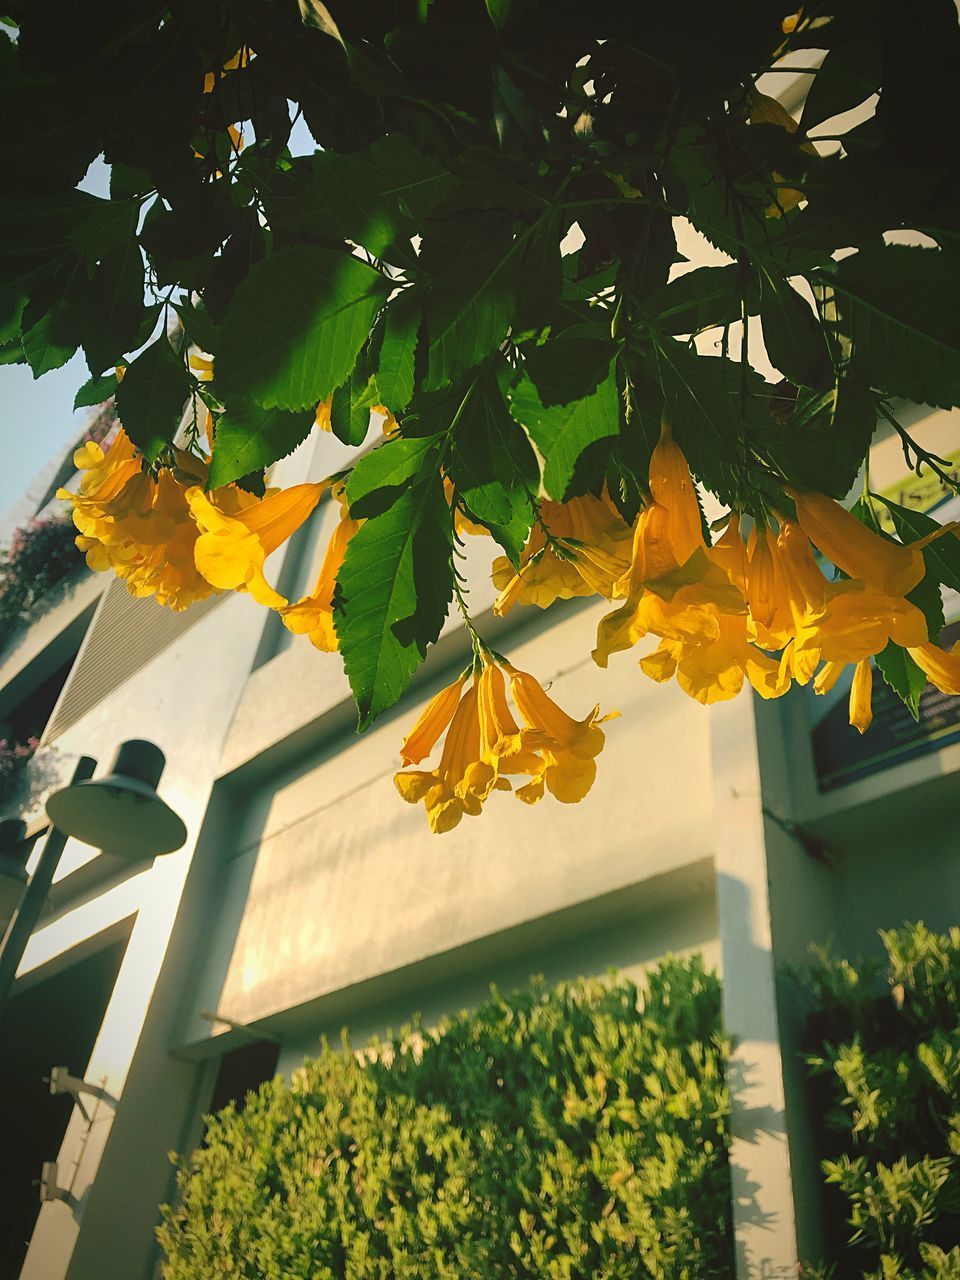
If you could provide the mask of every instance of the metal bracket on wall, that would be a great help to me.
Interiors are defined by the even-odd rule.
[[[49,1078],[50,1095],[71,1094],[88,1125],[93,1121],[84,1104],[81,1095],[85,1093],[114,1107],[116,1106],[116,1099],[109,1094],[103,1086],[91,1084],[78,1077],[71,1075],[67,1067],[59,1066],[52,1068]]]
[[[41,1176],[37,1184],[39,1188],[39,1197],[42,1204],[55,1201],[62,1201],[73,1207],[77,1204],[76,1198],[70,1190],[59,1185],[58,1180],[59,1169],[57,1161],[45,1161],[42,1166]]]

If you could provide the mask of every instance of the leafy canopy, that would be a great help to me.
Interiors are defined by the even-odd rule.
[[[606,488],[628,522],[635,518],[659,421],[666,414],[698,480],[723,503],[755,516],[790,508],[785,483],[843,497],[857,476],[879,416],[895,417],[897,397],[949,408],[960,404],[960,197],[956,177],[960,106],[954,88],[960,38],[952,0],[803,6],[744,0],[736,5],[484,0],[298,0],[106,0],[94,13],[65,1],[13,0],[0,42],[4,193],[0,201],[0,358],[45,374],[82,349],[91,375],[77,403],[94,403],[115,390],[125,431],[153,465],[169,460],[175,434],[213,414],[211,485],[240,481],[257,492],[263,471],[306,437],[316,403],[332,395],[332,430],[349,445],[363,446],[373,404],[390,409],[410,446],[365,473],[369,522],[350,549],[337,591],[336,630],[364,722],[398,698],[439,629],[455,590],[454,538],[440,477],[453,484],[453,508],[487,529],[515,564],[544,497],[560,501]],[[757,86],[761,75],[798,50],[800,66],[818,68],[798,121]],[[676,239],[684,220],[729,257],[728,264],[686,271]],[[110,168],[108,199],[76,189],[97,156]],[[199,380],[187,357],[190,343],[215,358],[213,380]],[[837,147],[838,117],[880,97]],[[955,553],[939,551],[927,563],[946,583],[957,571]],[[777,375],[756,361],[760,337]],[[118,390],[112,367],[130,365]]]

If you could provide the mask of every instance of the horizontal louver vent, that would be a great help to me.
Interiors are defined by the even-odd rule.
[[[114,581],[104,594],[71,674],[43,735],[44,744],[54,740],[183,634],[226,597],[214,596],[179,613],[161,606],[151,598],[138,598],[131,595],[121,581]]]

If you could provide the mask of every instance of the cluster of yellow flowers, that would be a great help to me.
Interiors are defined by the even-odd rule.
[[[723,534],[713,546],[706,543],[697,497],[686,460],[665,425],[649,466],[650,501],[636,521],[630,566],[610,593],[626,601],[600,621],[594,660],[605,667],[611,653],[630,648],[648,634],[660,639],[657,648],[639,661],[646,675],[660,682],[674,678],[687,693],[705,705],[734,697],[746,681],[764,698],[781,697],[794,681],[824,693],[833,687],[845,665],[856,666],[850,701],[850,722],[863,732],[871,722],[871,658],[882,652],[890,641],[908,650],[930,681],[944,692],[960,693],[960,653],[948,654],[930,642],[924,613],[906,597],[926,574],[922,550],[933,539],[956,531],[950,524],[907,546],[889,541],[866,526],[834,500],[817,493],[788,490],[797,517],[778,511],[764,524],[755,523],[744,541],[737,513],[730,513]],[[818,565],[815,548],[847,577],[830,581]]]
[[[247,591],[259,603],[277,610],[291,631],[307,633],[319,649],[336,650],[332,618],[333,586],[350,536],[358,526],[345,509],[342,484],[333,488],[343,510],[312,594],[292,604],[269,585],[264,574],[265,559],[302,526],[330,486],[328,482],[297,485],[285,490],[269,490],[262,499],[232,484],[206,492],[208,460],[186,450],[174,449],[174,465],[148,470],[121,427],[106,453],[97,443],[87,443],[75,452],[74,461],[81,477],[79,493],[62,488],[57,495],[72,504],[78,544],[92,570],[113,569],[136,597],[154,596],[160,604],[179,610],[223,590]]]
[[[596,759],[604,744],[604,733],[598,726],[612,716],[600,716],[597,705],[583,721],[572,718],[555,703],[532,675],[518,670],[486,650],[481,650],[472,667],[432,699],[402,744],[401,759],[405,765],[419,764],[432,752],[443,733],[447,732],[439,764],[432,770],[399,771],[394,780],[400,795],[410,803],[424,802],[432,832],[441,833],[456,827],[464,814],[476,816],[492,790],[512,790],[510,776],[521,775],[531,779],[514,792],[519,800],[532,805],[543,797],[545,789],[561,802],[576,803],[588,793],[596,777]],[[508,701],[504,670],[509,675],[512,700],[525,726],[519,726]]]
[[[563,503],[544,500],[517,569],[503,556],[494,561],[495,614],[504,615],[520,602],[546,608],[557,599],[597,595],[618,605],[600,620],[593,658],[601,666],[648,635],[659,641],[639,662],[646,675],[660,683],[675,678],[685,692],[705,705],[734,697],[747,681],[764,699],[782,696],[795,681],[825,694],[848,664],[855,667],[850,700],[850,722],[863,732],[871,722],[871,660],[892,641],[907,650],[931,682],[945,693],[960,694],[960,648],[949,653],[930,642],[925,616],[908,596],[925,576],[923,549],[932,539],[957,532],[951,524],[908,546],[884,538],[823,494],[788,489],[792,510],[776,511],[744,533],[738,512],[730,512],[721,536],[710,544],[687,461],[665,424],[649,465],[649,497],[631,528],[607,495],[578,497]],[[218,591],[245,591],[325,653],[338,650],[332,614],[335,583],[350,540],[363,523],[351,516],[342,481],[301,484],[257,497],[233,484],[207,490],[208,458],[176,448],[165,465],[150,470],[120,428],[107,452],[90,442],[76,452],[80,492],[59,491],[71,503],[80,546],[93,570],[113,569],[133,593],[179,610]],[[593,784],[604,738],[598,706],[582,721],[561,710],[532,676],[517,670],[476,638],[474,664],[432,700],[404,742],[400,755],[405,767],[422,763],[446,734],[437,768],[398,772],[395,785],[409,803],[424,802],[432,831],[450,831],[464,815],[477,815],[492,790],[513,790],[510,777],[526,778],[514,794],[532,804],[548,791],[561,802],[579,802]],[[339,516],[311,594],[291,603],[266,580],[264,563],[310,516],[326,492],[339,504]],[[460,532],[487,532],[453,509]],[[819,566],[817,551],[843,575],[831,580]],[[317,424],[329,430],[329,403],[318,406]],[[388,436],[398,430],[392,415],[380,409]],[[445,486],[452,508],[456,497],[448,479]]]

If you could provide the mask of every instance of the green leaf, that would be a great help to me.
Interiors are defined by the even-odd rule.
[[[351,512],[359,519],[380,514],[396,501],[415,480],[425,477],[434,464],[431,454],[437,451],[439,436],[423,436],[410,438],[399,437],[388,441],[361,457],[352,470],[346,484],[347,499]]]
[[[393,301],[386,311],[375,379],[380,402],[395,414],[406,408],[412,399],[414,388],[415,354],[421,317],[420,310],[412,300],[401,297]]]
[[[23,313],[21,325],[23,351],[36,379],[48,372],[61,367],[71,359],[79,344],[79,332],[82,316],[74,291],[74,277],[66,279],[50,278],[33,294]]]
[[[736,403],[727,386],[727,362],[718,357],[701,356],[677,340],[662,336],[655,339],[664,391],[664,412],[672,423],[675,438],[691,462],[694,471],[722,502],[732,503],[736,495],[735,481],[740,423]]]
[[[880,86],[882,75],[882,63],[879,36],[875,33],[869,33],[848,41],[830,50],[815,76],[805,100],[801,120],[801,129],[808,134],[821,123],[858,106]]]
[[[919,720],[920,698],[926,684],[926,676],[911,656],[908,651],[890,641],[882,652],[876,656],[876,664],[888,686],[899,696],[914,719]]]
[[[406,490],[388,510],[367,520],[350,541],[338,578],[334,606],[334,621],[345,668],[357,704],[361,731],[402,695],[430,645],[437,640],[447,613],[453,585],[450,551],[450,513],[438,474]]]
[[[642,301],[655,291],[666,287],[670,269],[677,257],[677,245],[671,214],[653,204],[646,204],[637,209],[639,246],[637,251],[626,259],[620,280],[620,290],[635,302]]]
[[[8,284],[0,289],[0,343],[6,344],[14,340],[19,340],[21,329],[21,321],[24,310],[29,300],[28,294],[16,286],[12,286]]]
[[[908,593],[906,598],[920,609],[926,619],[929,641],[936,643],[945,624],[943,605],[939,584],[934,574],[927,572],[922,580]]]
[[[189,341],[208,354],[215,355],[218,349],[218,330],[208,312],[200,306],[195,306],[188,303],[174,303],[174,308],[180,318]]]
[[[362,372],[359,363],[348,379],[333,392],[331,407],[331,431],[342,443],[358,448],[367,436],[371,419],[371,403],[369,397],[369,382],[362,377]]]
[[[513,325],[515,332],[542,327],[550,321],[560,296],[562,281],[559,220],[555,217],[546,220],[529,239],[520,259],[517,310]]]
[[[583,366],[588,375],[582,384],[589,386],[593,382],[594,389],[565,402],[555,399],[560,391],[571,389],[572,369],[563,367],[560,361],[575,351],[570,342],[557,340],[548,354],[546,346],[537,353],[539,359],[535,369],[531,362],[531,373],[526,373],[510,393],[510,412],[529,434],[544,460],[543,482],[549,496],[562,501],[572,481],[579,458],[590,445],[599,440],[615,436],[619,433],[619,406],[615,359],[607,358],[605,370],[597,381],[590,375],[589,364]],[[584,360],[596,355],[596,346],[583,352]]]
[[[534,383],[542,403],[547,406],[562,405],[591,394],[608,375],[610,365],[618,350],[617,345],[610,339],[608,327],[604,324],[580,323],[571,326],[541,345],[525,348],[525,369]]]
[[[825,392],[803,391],[798,398],[793,415],[772,447],[772,452],[782,469],[798,484],[816,489],[833,497],[842,498],[849,492],[861,469],[876,426],[877,416],[873,397],[866,386],[849,375]]]
[[[155,461],[162,449],[172,441],[178,427],[186,401],[190,393],[191,383],[181,360],[173,351],[165,335],[161,335],[129,365],[116,391],[116,407],[119,418],[128,436],[150,462]]]
[[[763,276],[760,314],[765,349],[774,367],[796,385],[820,388],[832,381],[833,372],[824,333],[814,310],[786,281],[772,273],[765,272]]]
[[[891,245],[863,250],[839,263],[835,274],[822,280],[829,289],[832,284],[839,314],[834,321],[829,298],[824,311],[841,344],[851,343],[851,364],[872,386],[889,394],[944,408],[960,405],[960,313],[956,302],[960,286],[960,259],[938,250]]]
[[[935,540],[922,550],[929,575],[948,588],[960,591],[960,538],[952,534],[947,534]],[[879,495],[873,495],[887,505],[900,540],[905,543],[916,541],[941,527],[936,520],[922,512],[903,507]]]
[[[89,379],[77,392],[74,401],[74,410],[85,407],[97,406],[108,400],[115,395],[118,384],[116,372],[111,373]]]
[[[433,204],[453,183],[452,176],[399,134],[394,134],[348,156],[322,151],[311,158],[312,175],[319,209],[326,214],[330,224],[342,238],[361,244],[377,257],[386,257],[399,264],[416,264],[416,255],[409,243],[409,236],[415,229],[412,210],[420,217],[426,216]]]
[[[144,299],[144,272],[141,252],[134,234],[122,246],[112,251],[95,269],[85,299],[81,342],[91,374],[95,377],[108,367],[120,363],[126,353],[136,349],[145,314]]]
[[[309,246],[280,251],[256,266],[234,293],[222,329],[216,374],[226,388],[267,408],[304,409],[314,406],[347,379],[389,285],[383,276],[354,255]]]
[[[27,364],[27,359],[23,349],[21,341],[18,338],[8,343],[0,344],[0,365],[23,364]]]
[[[525,434],[510,415],[496,377],[489,373],[479,381],[463,410],[454,430],[448,473],[471,515],[488,529],[516,566],[530,530],[532,517],[531,493],[536,491],[538,476],[537,460]]]
[[[265,409],[253,403],[231,401],[217,424],[209,475],[208,487],[215,488],[270,466],[296,449],[309,434],[314,424],[314,411],[286,412]]]
[[[934,575],[927,572],[922,580],[905,597],[923,613],[927,625],[928,639],[935,644],[944,625],[944,617],[942,601],[939,585]],[[897,541],[880,526],[876,510],[864,494],[850,509],[851,514],[885,540],[892,543]]]
[[[424,307],[427,366],[426,389],[438,389],[448,384],[462,372],[475,366],[500,343],[516,311],[517,284],[516,269],[522,245],[501,229],[494,238],[474,239],[463,237],[440,253],[426,240],[423,253],[423,265],[435,278]]]
[[[740,273],[736,263],[727,266],[698,268],[684,274],[650,294],[643,302],[643,313],[656,320],[659,327],[668,334],[694,334],[708,328],[732,323],[740,319],[741,292]],[[756,302],[754,297],[752,310],[756,310]]]
[[[206,280],[210,263],[215,252],[236,229],[242,218],[241,212],[232,204],[228,184],[216,183],[201,189],[205,194],[203,200],[197,199],[170,210],[159,209],[145,224],[141,234],[141,241],[152,263],[160,285],[189,284],[197,288]]]

